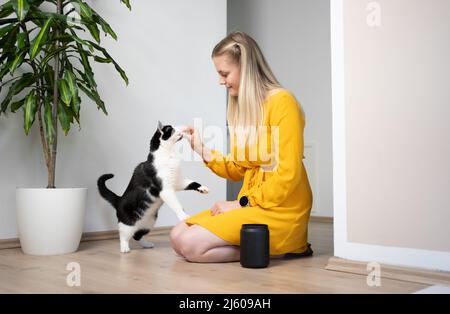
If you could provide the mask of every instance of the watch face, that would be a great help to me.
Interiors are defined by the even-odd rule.
[[[242,207],[244,207],[248,205],[248,198],[245,196],[243,196],[241,197],[239,202]]]

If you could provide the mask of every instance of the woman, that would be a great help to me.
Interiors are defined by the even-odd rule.
[[[236,181],[244,180],[237,200],[218,202],[209,209],[199,213],[180,223],[173,228],[170,236],[172,245],[175,251],[190,262],[225,262],[240,261],[240,231],[242,224],[267,224],[270,232],[270,255],[300,256],[311,255],[312,251],[307,241],[307,230],[312,202],[312,195],[306,172],[302,161],[304,147],[303,143],[304,115],[294,96],[282,88],[273,74],[256,42],[245,33],[236,32],[229,35],[216,45],[212,53],[213,62],[220,77],[220,84],[226,86],[229,94],[227,118],[232,140],[231,149],[232,154],[226,156],[203,145],[197,130],[189,126],[185,132],[193,150],[202,157],[206,166],[219,176]],[[269,153],[257,153],[257,158],[250,158],[251,152],[266,144],[270,146]],[[236,144],[236,138],[244,139],[244,146],[241,140]],[[267,156],[272,156],[269,163]]]

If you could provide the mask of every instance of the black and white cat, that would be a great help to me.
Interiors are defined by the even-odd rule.
[[[182,179],[179,166],[180,162],[180,157],[174,149],[175,145],[183,136],[182,132],[169,125],[164,126],[158,121],[158,127],[150,142],[150,151],[146,161],[139,164],[135,169],[127,188],[121,198],[106,187],[105,182],[114,176],[113,174],[104,174],[97,181],[100,195],[108,201],[116,209],[120,238],[120,252],[125,253],[130,252],[129,241],[132,237],[140,243],[144,248],[152,248],[154,244],[144,240],[143,236],[150,232],[157,218],[159,208],[165,203],[172,209],[181,221],[189,217],[185,212],[174,191],[187,190],[194,190],[205,194],[209,192],[207,187],[188,179]]]

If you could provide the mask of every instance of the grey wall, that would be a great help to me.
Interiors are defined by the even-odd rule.
[[[226,0],[199,0],[193,1],[173,0],[155,1],[133,0],[131,12],[117,1],[106,1],[92,0],[93,5],[111,25],[118,35],[118,43],[103,37],[102,42],[126,71],[131,82],[127,88],[112,66],[102,64],[94,67],[100,92],[109,110],[109,117],[104,116],[91,101],[84,99],[81,115],[81,129],[74,127],[66,138],[61,131],[59,137],[59,153],[57,163],[57,187],[89,187],[89,192],[85,231],[111,230],[116,228],[116,219],[112,208],[98,195],[95,183],[100,174],[111,172],[117,176],[108,183],[111,189],[121,194],[125,188],[135,166],[146,158],[150,140],[158,120],[176,125],[193,124],[194,118],[201,117],[205,126],[214,125],[225,127],[225,91],[217,83],[217,75],[210,57],[211,49],[226,33]],[[17,236],[15,213],[15,187],[46,187],[47,175],[41,151],[37,125],[35,124],[29,136],[24,135],[22,124],[23,118],[21,112],[0,117],[0,238],[13,238]],[[185,162],[182,167],[185,176],[195,179],[210,187],[211,193],[206,196],[190,192],[182,192],[178,194],[187,211],[192,213],[209,208],[214,201],[225,199],[226,187],[225,181],[215,176],[200,162]],[[156,226],[174,225],[177,221],[175,216],[164,204]]]
[[[228,0],[228,32],[237,31],[243,31],[249,34],[258,42],[272,69],[284,87],[293,92],[302,105],[306,115],[305,142],[305,163],[312,186],[314,197],[313,216],[333,216],[332,173],[332,131],[331,98],[331,65],[330,42],[330,0],[282,0],[278,1],[270,0]],[[228,187],[228,198],[233,199],[241,185],[229,182]]]

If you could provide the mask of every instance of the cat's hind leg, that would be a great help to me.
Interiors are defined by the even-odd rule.
[[[134,226],[130,226],[122,223],[118,223],[119,227],[120,245],[120,252],[122,253],[126,253],[130,252],[129,240],[132,238],[135,233],[137,229],[138,228]]]
[[[202,185],[197,182],[193,181],[189,179],[183,179],[185,180],[181,180],[177,187],[177,190],[194,190],[199,192],[203,194],[205,194],[209,193],[209,189],[205,186]]]
[[[144,236],[150,232],[150,229],[138,229],[133,236],[134,239],[139,242],[140,245],[144,248],[152,248],[154,247],[154,243],[151,242],[144,239]]]

